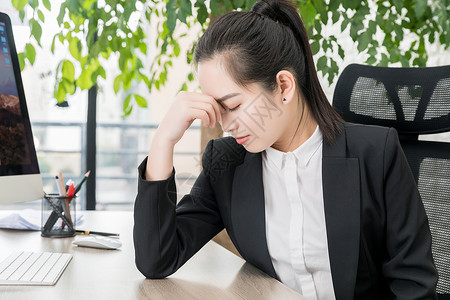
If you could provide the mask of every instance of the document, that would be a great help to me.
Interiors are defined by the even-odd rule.
[[[41,210],[27,209],[22,210],[0,210],[0,228],[6,229],[29,230],[41,230]],[[77,226],[82,224],[83,220],[83,215],[76,215],[76,222]]]

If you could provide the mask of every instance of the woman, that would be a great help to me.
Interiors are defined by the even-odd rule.
[[[310,299],[434,299],[437,276],[431,253],[431,238],[427,220],[421,200],[394,129],[369,126],[345,124],[329,104],[318,81],[306,32],[295,6],[288,1],[265,0],[256,3],[250,12],[231,12],[215,21],[206,31],[196,46],[195,56],[202,93],[183,92],[179,94],[155,133],[148,157],[139,167],[140,178],[135,207],[134,241],[137,267],[147,278],[162,278],[174,272],[225,226],[237,249],[246,260]],[[176,189],[174,181],[173,156],[174,146],[195,119],[201,119],[206,126],[214,127],[217,121],[233,136],[210,141],[203,156],[203,169],[190,192],[176,206]]]

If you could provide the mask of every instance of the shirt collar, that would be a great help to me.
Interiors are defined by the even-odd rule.
[[[292,153],[296,157],[298,162],[300,166],[305,167],[309,162],[314,154],[319,148],[322,145],[323,137],[318,125],[314,132],[305,142],[292,152],[283,152],[270,147],[265,150],[265,152],[268,158],[278,169],[282,169],[284,165],[283,162],[288,153]]]

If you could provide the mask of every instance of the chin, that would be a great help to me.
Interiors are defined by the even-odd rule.
[[[249,143],[248,145],[244,143],[242,146],[249,152],[252,153],[259,153],[263,151],[269,147],[270,146],[265,146],[256,142],[251,142],[253,143]]]

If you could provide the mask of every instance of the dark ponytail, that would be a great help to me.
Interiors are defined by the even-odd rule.
[[[340,124],[343,120],[329,103],[318,79],[306,30],[294,4],[287,0],[264,0],[255,3],[250,12],[231,12],[219,18],[208,28],[200,39],[195,49],[194,58],[196,63],[213,58],[219,55],[224,58],[224,65],[236,83],[244,87],[251,83],[259,82],[268,91],[272,92],[277,86],[276,75],[280,70],[287,70],[293,73],[307,104],[319,126],[326,142],[330,143],[334,141],[336,134],[342,131]]]

